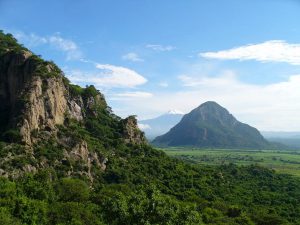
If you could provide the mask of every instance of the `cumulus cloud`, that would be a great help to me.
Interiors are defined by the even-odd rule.
[[[105,87],[106,88],[112,88],[116,87],[121,88],[132,88],[136,86],[141,85],[147,82],[147,79],[133,70],[123,67],[107,64],[95,64],[96,68],[100,70],[99,72],[85,73],[79,70],[71,71],[67,73],[68,78],[73,82],[79,84],[94,84],[96,87],[101,88]]]
[[[207,77],[205,76],[200,78],[200,79],[196,77],[187,75],[182,75],[178,76],[178,79],[181,81],[183,86],[189,87],[206,86],[219,86],[224,85],[222,86],[230,85],[235,81],[236,75],[233,71],[227,70],[222,72],[222,76],[220,77]]]
[[[296,75],[290,76],[287,80],[273,84],[261,85],[247,84],[239,81],[232,71],[226,71],[216,77],[193,77],[186,75],[188,83],[183,83],[186,87],[185,90],[176,92],[165,92],[157,93],[151,98],[147,99],[147,105],[143,100],[135,99],[126,103],[128,112],[134,110],[138,114],[140,118],[150,118],[161,114],[171,108],[176,108],[182,112],[187,113],[204,102],[211,100],[217,102],[229,110],[235,117],[241,121],[256,127],[261,130],[288,131],[296,131],[300,130],[300,119],[299,115],[300,107],[300,75]],[[192,80],[194,85],[185,85],[190,83]]]
[[[138,56],[139,55],[133,52],[129,52],[131,53],[128,53],[122,56],[122,59],[125,60],[136,62],[140,62],[144,61],[143,59]]]
[[[177,49],[173,46],[169,45],[165,46],[157,44],[149,44],[145,46],[147,47],[145,48],[149,48],[155,51],[163,51],[161,52],[166,51],[171,51],[175,49]]]
[[[124,67],[116,66],[108,64],[98,64],[97,63],[96,68],[102,70],[102,77],[98,79],[98,83],[101,85],[109,86],[126,87],[132,87],[136,86],[141,85],[147,82],[147,81],[144,77],[133,70]]]
[[[233,59],[242,60],[254,60],[262,62],[281,62],[288,63],[294,65],[300,65],[300,44],[290,44],[285,41],[281,40],[272,40],[268,41],[258,44],[252,44],[221,51],[200,53],[199,56],[206,58],[220,59],[227,60]]]
[[[57,35],[52,36],[48,37],[48,41],[51,45],[64,52],[67,54],[67,59],[70,60],[76,59],[80,59],[82,58],[82,54],[79,48],[75,42],[71,40],[65,39]]]
[[[77,44],[73,41],[62,37],[58,34],[56,34],[49,36],[45,36],[45,37],[37,35],[33,33],[27,34],[23,32],[19,31],[15,31],[17,32],[12,32],[17,39],[22,43],[29,47],[34,47],[47,44],[56,49],[65,53],[66,55],[67,60],[77,60],[82,58],[82,53]]]

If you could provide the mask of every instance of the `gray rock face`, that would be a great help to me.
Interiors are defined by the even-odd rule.
[[[0,176],[9,176],[15,178],[26,172],[34,173],[43,168],[52,167],[65,167],[69,176],[85,175],[92,183],[96,171],[105,171],[108,160],[107,154],[97,148],[83,136],[70,132],[72,123],[85,129],[88,124],[102,127],[107,128],[106,122],[114,121],[119,138],[126,143],[139,144],[145,144],[146,140],[143,133],[138,129],[135,117],[129,117],[123,120],[112,114],[111,110],[107,105],[104,96],[92,86],[83,89],[70,84],[63,75],[59,68],[53,63],[45,61],[26,50],[18,51],[9,50],[0,52],[0,137],[7,144],[3,150],[4,154],[0,161]],[[11,166],[7,167],[13,160],[30,159],[30,163],[17,168]],[[17,134],[17,139],[7,140],[3,136],[8,133],[10,138]],[[97,135],[101,135],[105,138],[106,134],[98,131]],[[98,136],[99,142],[104,141]],[[52,157],[52,153],[57,154]],[[50,143],[51,147],[46,146]],[[17,152],[14,146],[19,150]],[[104,119],[103,124],[100,122]]]
[[[75,98],[70,95],[67,88],[64,83],[62,76],[44,77],[36,75],[34,61],[30,59],[31,53],[25,51],[23,54],[15,55],[9,54],[1,59],[1,61],[5,68],[5,70],[1,70],[0,79],[0,100],[5,103],[0,105],[0,110],[1,114],[6,113],[7,126],[14,127],[18,127],[24,143],[31,145],[34,141],[32,137],[31,132],[35,130],[55,130],[55,126],[63,124],[67,115],[79,121],[83,119],[84,116],[82,108],[84,107],[83,99],[80,97]],[[51,65],[47,65],[48,73],[51,73],[53,69]],[[15,116],[19,116],[18,120]],[[20,119],[20,114],[22,115]]]
[[[31,59],[32,53],[25,51],[17,54],[9,52],[0,58],[0,109],[1,129],[12,129],[19,130],[22,143],[27,147],[28,153],[24,152],[19,156],[8,156],[4,159],[9,161],[16,157],[21,157],[21,155],[32,154],[31,147],[41,139],[46,141],[51,138],[56,137],[58,142],[60,141],[56,134],[58,130],[57,126],[65,123],[66,119],[73,119],[80,121],[86,117],[85,109],[93,108],[93,105],[98,103],[99,97],[95,96],[95,100],[90,98],[84,99],[80,96],[74,96],[70,94],[69,87],[65,85],[63,75],[46,76],[37,73],[38,67],[35,60]],[[93,163],[102,170],[105,170],[107,159],[103,161],[102,157],[94,152],[89,152],[87,142],[83,141],[76,144],[68,154],[68,159],[75,160],[81,160],[88,168],[87,176],[92,180],[91,169],[91,163]],[[16,177],[24,172],[35,172],[40,168],[48,165],[46,161],[35,167],[29,164],[18,170],[9,173]],[[55,68],[50,64],[45,66],[46,70],[46,74],[54,73]],[[4,170],[0,172],[3,175],[8,174]],[[32,133],[39,133],[38,138]],[[66,149],[71,149],[67,144]]]
[[[22,99],[18,97],[24,94],[24,90],[26,89],[26,85],[32,78],[33,73],[34,69],[34,65],[30,59],[31,53],[29,52],[25,52],[14,54],[9,52],[1,57],[0,64],[0,103],[0,117],[2,128],[6,125],[15,125],[16,121],[12,119],[14,115],[20,112],[20,108],[19,108],[22,103]]]
[[[106,164],[109,160],[107,158],[103,156],[99,156],[96,152],[91,152],[89,151],[87,143],[83,141],[74,146],[70,152],[69,150],[69,152],[65,150],[64,155],[65,159],[62,160],[80,161],[82,165],[83,165],[87,167],[87,171],[81,171],[81,175],[85,175],[89,178],[92,183],[93,179],[93,178],[91,170],[92,168],[92,164],[93,164],[100,169],[104,171],[106,168]],[[73,175],[74,171],[69,171],[69,175]]]

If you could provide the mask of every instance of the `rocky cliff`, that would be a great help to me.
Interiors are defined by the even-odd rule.
[[[85,175],[93,180],[92,167],[97,167],[101,170],[105,170],[108,159],[105,148],[108,148],[106,142],[117,140],[121,143],[139,145],[147,144],[142,132],[138,129],[135,117],[129,117],[123,120],[112,113],[105,100],[103,95],[92,86],[84,88],[70,84],[60,69],[52,62],[45,61],[28,50],[22,47],[9,35],[0,34],[0,103],[0,141],[18,143],[25,150],[19,154],[12,154],[12,150],[7,150],[10,155],[6,155],[4,161],[0,163],[0,167],[6,165],[17,157],[21,156],[28,157],[34,161],[39,157],[43,158],[37,163],[27,163],[21,167],[20,171],[36,170],[41,167],[50,166],[60,166],[67,165],[66,174],[76,174]],[[54,146],[59,146],[58,158],[48,159],[53,152],[41,155],[41,152]],[[94,144],[92,137],[103,139],[103,143]],[[74,169],[77,161],[86,168],[78,170]],[[9,174],[2,168],[2,174]],[[79,133],[83,129],[87,129],[85,133]],[[12,148],[6,145],[6,149]]]
[[[34,142],[31,132],[40,130],[55,131],[57,125],[62,125],[67,117],[80,121],[84,118],[86,109],[90,109],[95,104],[102,104],[106,105],[105,101],[100,93],[94,96],[84,99],[80,96],[72,96],[69,90],[70,87],[62,73],[54,64],[45,62],[39,64],[38,58],[33,56],[32,52],[24,51],[15,55],[13,52],[8,52],[1,57],[1,62],[2,68],[0,72],[0,96],[1,102],[4,102],[0,109],[2,114],[6,113],[6,119],[3,121],[4,127],[15,128],[20,129],[20,133],[22,140],[25,144],[30,145]]]

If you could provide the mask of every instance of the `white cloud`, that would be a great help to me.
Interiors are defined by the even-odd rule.
[[[55,34],[50,36],[45,36],[45,37],[37,35],[33,33],[27,34],[23,32],[19,31],[15,31],[17,32],[12,32],[15,37],[22,43],[29,47],[34,47],[47,44],[55,48],[60,51],[64,52],[66,55],[67,60],[74,60],[81,59],[82,57],[82,52],[74,41],[68,39],[62,38],[59,34]]]
[[[70,71],[67,75],[69,79],[73,82],[78,84],[82,83],[89,84],[94,84],[96,87],[101,88],[105,87],[106,88],[111,88],[115,87],[122,88],[132,88],[136,86],[141,85],[147,82],[147,79],[143,77],[143,76],[132,70],[124,67],[116,66],[108,64],[96,64],[96,68],[100,70],[100,72],[90,73],[85,73],[79,70],[75,71]]]
[[[186,75],[189,79],[196,83],[183,91],[173,92],[165,92],[157,93],[151,98],[147,99],[147,105],[142,99],[134,99],[125,103],[128,114],[133,111],[141,118],[152,118],[163,113],[169,109],[174,108],[187,113],[204,102],[211,100],[217,102],[226,108],[239,120],[256,127],[261,130],[288,131],[300,131],[300,119],[299,115],[300,109],[300,75],[292,75],[288,80],[272,84],[262,85],[247,84],[238,80],[232,71],[227,71],[216,77],[206,77],[198,78],[194,76],[190,77]]]
[[[122,56],[122,59],[125,60],[136,62],[140,62],[144,61],[143,59],[139,57],[136,53],[132,52],[128,53]]]
[[[26,34],[22,32],[18,31],[16,32],[12,32],[16,39],[24,43],[29,47],[33,47],[44,44],[47,44],[48,42],[47,38],[39,36],[33,33],[29,34]]]
[[[124,98],[149,98],[153,96],[153,94],[148,92],[145,92],[138,91],[134,92],[128,92],[115,94],[114,96]]]
[[[186,75],[182,75],[178,76],[178,78],[182,83],[182,85],[188,87],[207,86],[218,86],[225,85],[223,86],[229,85],[235,80],[236,76],[234,72],[229,70],[227,70],[222,72],[222,77],[207,77],[205,76],[201,78],[200,79],[192,76]]]
[[[150,125],[146,124],[143,124],[139,123],[138,126],[141,130],[147,130],[151,129]]]
[[[290,44],[285,41],[281,40],[270,40],[272,41],[267,41],[259,44],[255,44],[247,45],[222,51],[201,53],[198,55],[205,58],[222,59],[227,60],[231,59],[246,60],[254,60],[262,62],[283,62],[288,63],[294,65],[300,65],[300,44]]]
[[[99,84],[103,84],[105,86],[128,87],[132,87],[136,86],[141,85],[147,82],[147,81],[143,76],[132,70],[124,67],[122,67],[106,64],[98,64],[97,63],[96,68],[102,70],[102,77],[97,79]]]
[[[180,75],[179,74],[178,79],[182,82],[183,86],[189,86],[191,87],[199,85],[201,81],[197,80],[199,79],[194,79],[194,78],[188,75],[182,74],[184,75]]]
[[[146,48],[149,48],[155,51],[171,51],[175,49],[177,49],[173,46],[169,45],[165,46],[157,44],[150,44],[146,45]]]
[[[67,59],[69,60],[76,59],[80,59],[82,58],[82,54],[77,45],[74,41],[66,39],[63,38],[58,35],[54,35],[49,37],[48,38],[48,42],[53,46],[62,51],[67,53]]]

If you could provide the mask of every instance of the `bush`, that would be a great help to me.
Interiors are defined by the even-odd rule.
[[[99,94],[97,90],[94,85],[89,85],[91,86],[86,86],[85,90],[84,88],[84,94],[83,92],[84,97],[94,97]]]
[[[5,225],[18,225],[20,224],[19,221],[15,220],[12,216],[8,209],[6,208],[0,207],[0,224]]]
[[[59,198],[61,201],[72,202],[83,202],[88,200],[89,199],[90,191],[88,185],[83,181],[78,179],[64,178],[64,180],[63,178],[58,186],[58,192]]]
[[[75,96],[79,96],[83,94],[84,90],[84,89],[77,85],[71,84],[69,84],[69,90],[71,94],[71,95]]]
[[[12,129],[8,130],[2,134],[2,140],[6,142],[13,143],[20,143],[22,141],[22,137],[19,131],[20,130],[15,129]]]
[[[10,182],[7,178],[1,177],[0,178],[0,196],[1,200],[3,198],[7,199],[8,198],[14,198],[16,194],[16,184],[14,182]]]

